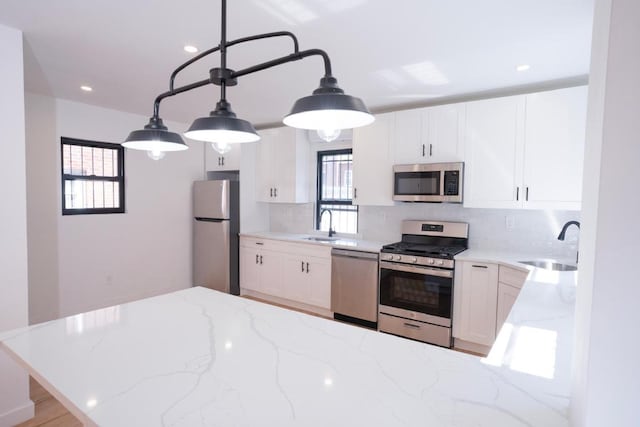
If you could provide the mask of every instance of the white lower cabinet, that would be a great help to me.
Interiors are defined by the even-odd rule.
[[[454,337],[481,345],[490,346],[495,339],[497,299],[498,275],[498,265],[476,262],[461,262],[462,279],[455,283],[455,291],[454,302],[459,300],[459,310],[454,315],[453,323],[454,327]]]
[[[319,246],[301,243],[295,243],[266,239],[259,239],[248,237],[240,237],[240,286],[242,295],[248,291],[257,292],[264,296],[269,296],[323,309],[328,311],[330,307],[331,277],[331,247]]]
[[[457,261],[456,266],[456,273],[454,289],[453,335],[455,339],[478,346],[469,348],[478,351],[487,350],[493,343],[517,298],[521,288],[528,275],[528,272],[491,263],[468,261]]]

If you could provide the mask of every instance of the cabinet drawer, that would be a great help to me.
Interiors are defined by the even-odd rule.
[[[402,336],[424,342],[428,342],[445,347],[451,347],[451,329],[449,328],[422,322],[387,315],[383,313],[379,313],[378,320],[378,328],[380,331]]]
[[[523,285],[528,276],[529,272],[501,266],[499,268],[499,279],[498,281],[518,288],[519,290]]]

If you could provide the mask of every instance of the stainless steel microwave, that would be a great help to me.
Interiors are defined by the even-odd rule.
[[[394,184],[394,191],[393,200],[409,202],[438,202],[463,203],[463,187],[464,163],[460,162],[453,163],[442,163],[399,165],[393,166]]]

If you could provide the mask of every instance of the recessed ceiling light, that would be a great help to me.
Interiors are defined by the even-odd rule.
[[[530,69],[530,65],[526,64],[520,64],[522,65],[518,65],[516,68],[517,71],[520,72],[526,71]]]
[[[189,53],[194,53],[198,52],[198,48],[194,46],[190,45],[185,45],[183,50]]]
[[[81,87],[80,85],[80,89],[86,92],[91,92],[93,90],[92,87],[86,85],[82,85]]]

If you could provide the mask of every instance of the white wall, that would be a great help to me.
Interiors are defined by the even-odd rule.
[[[0,332],[27,325],[28,315],[28,285],[26,203],[25,150],[22,35],[20,31],[0,25],[0,50],[2,57],[0,64],[0,80],[3,85],[3,92],[0,98],[0,129],[2,129],[0,164],[0,196],[3,206],[0,224]],[[29,400],[28,375],[4,351],[0,350],[0,426],[9,426],[27,419],[33,416],[33,403]]]
[[[577,295],[572,404],[572,426],[636,426],[640,424],[638,405],[640,401],[640,345],[637,328],[640,323],[640,289],[638,277],[637,257],[640,246],[640,200],[637,187],[640,177],[639,159],[640,111],[640,3],[636,0],[597,0],[596,4],[592,52],[583,203],[583,229],[580,247],[582,263]]]
[[[56,104],[53,98],[26,93],[25,98],[26,122],[26,134],[27,212],[28,259],[29,275],[29,324],[35,324],[59,317],[58,219],[60,214],[58,188],[61,182],[57,179],[59,166],[58,148],[55,142],[56,126]]]
[[[60,299],[60,312],[62,316],[181,289],[191,286],[192,218],[191,186],[193,181],[204,178],[204,158],[199,143],[192,143],[193,148],[182,152],[169,153],[161,161],[152,161],[143,151],[125,150],[125,182],[126,214],[59,216],[58,240]],[[57,100],[57,134],[54,143],[58,145],[61,136],[108,142],[121,143],[131,130],[139,129],[149,121],[147,117],[120,112],[64,100]],[[183,132],[187,126],[166,122],[172,131]]]

